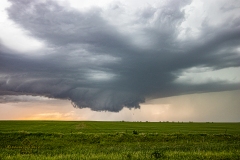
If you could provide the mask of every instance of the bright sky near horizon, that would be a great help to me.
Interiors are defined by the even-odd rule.
[[[0,119],[45,119],[68,120],[118,120],[141,121],[209,121],[240,122],[240,104],[240,35],[240,0],[214,0],[210,1],[192,0],[184,0],[180,1],[168,0],[159,1],[153,0],[86,0],[81,1],[69,0],[0,0]]]

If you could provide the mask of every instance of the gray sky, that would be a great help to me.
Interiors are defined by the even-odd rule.
[[[138,1],[128,1],[124,0],[114,1],[107,0],[101,1],[42,0],[1,0],[0,5],[0,104],[16,102],[36,102],[43,97],[65,100],[69,100],[75,108],[89,108],[95,111],[109,111],[118,112],[125,108],[139,108],[142,103],[146,108],[149,101],[159,98],[174,97],[198,93],[207,93],[228,91],[239,94],[240,84],[240,2],[236,0],[219,0],[205,1],[195,0],[177,1],[173,0],[163,1],[146,0]],[[228,100],[230,106],[240,107],[234,103]],[[205,102],[206,97],[203,96],[201,101]],[[207,104],[211,108],[212,102]],[[31,95],[41,97],[31,97]]]
[[[93,111],[88,108],[79,109],[73,108],[71,104],[68,100],[50,99],[42,97],[22,96],[8,96],[8,103],[0,103],[0,118],[6,120],[85,120],[108,121],[123,121],[121,120],[130,121],[174,121],[187,122],[191,121],[198,122],[240,122],[239,116],[240,110],[239,104],[240,104],[239,94],[240,96],[240,90],[235,91],[214,92],[168,97],[166,98],[154,99],[140,105],[141,109],[129,109],[125,107],[120,112],[105,112]],[[18,99],[18,102],[14,101],[10,100],[11,98]]]

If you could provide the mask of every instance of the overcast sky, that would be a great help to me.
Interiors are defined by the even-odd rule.
[[[71,119],[80,119],[85,116],[90,120],[108,120],[104,114],[111,114],[110,120],[126,119],[131,120],[168,120],[191,120],[202,121],[206,120],[219,121],[239,121],[240,107],[239,99],[240,91],[240,0],[213,0],[209,1],[195,0],[184,0],[180,1],[174,0],[120,0],[116,1],[110,0],[84,0],[78,1],[68,0],[0,0],[0,110],[5,113],[22,111],[33,114],[30,110],[22,109],[22,105],[36,104],[35,110],[42,110],[35,114],[47,114],[58,113],[62,115],[73,111],[76,115]],[[13,117],[0,114],[0,119],[17,119],[20,117]],[[152,114],[146,115],[150,111],[158,111],[157,118],[153,119]],[[60,112],[63,103],[66,109],[73,105],[68,111]],[[54,108],[52,112],[42,106],[47,106]],[[134,115],[138,118],[131,118],[127,115]],[[200,117],[193,118],[198,112]],[[59,113],[55,111],[59,104]],[[88,116],[93,113],[100,116]],[[219,116],[225,114],[226,118]],[[189,98],[192,102],[188,103]]]

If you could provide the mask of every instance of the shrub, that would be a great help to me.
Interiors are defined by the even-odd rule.
[[[164,153],[159,151],[155,151],[151,154],[151,158],[160,159],[158,158],[163,158],[164,154]]]
[[[138,133],[138,131],[134,130],[133,129],[133,134],[137,135]]]

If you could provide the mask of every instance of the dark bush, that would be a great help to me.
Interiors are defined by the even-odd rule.
[[[163,158],[164,154],[164,153],[159,151],[155,151],[151,154],[151,158],[160,159],[158,158]]]

